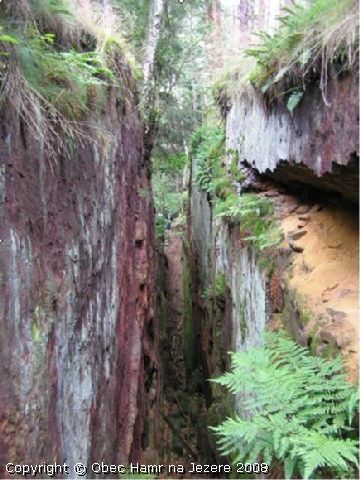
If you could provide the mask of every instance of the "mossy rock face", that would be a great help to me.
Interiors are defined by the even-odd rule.
[[[330,359],[334,358],[339,352],[339,348],[336,343],[336,339],[324,328],[325,324],[320,315],[318,318],[313,318],[310,310],[306,303],[306,298],[302,298],[296,295],[295,291],[286,291],[284,298],[284,308],[282,312],[277,315],[278,319],[287,332],[301,345],[309,347],[311,354]],[[312,326],[309,328],[310,321]]]
[[[41,318],[41,311],[39,306],[37,305],[34,312],[33,320],[31,326],[31,335],[33,343],[38,344],[41,340],[41,322],[40,324]]]
[[[183,329],[184,353],[185,368],[188,378],[196,367],[196,333],[193,318],[192,297],[191,284],[192,286],[191,271],[188,259],[186,255],[186,249],[184,249],[183,256]]]
[[[244,342],[248,334],[248,330],[246,313],[247,303],[245,298],[244,301],[240,306],[240,315],[239,324],[241,336],[242,341]]]
[[[217,426],[222,422],[228,417],[232,415],[234,411],[234,395],[230,394],[223,389],[223,390],[213,402],[209,409],[207,415],[207,422],[208,426]]]
[[[217,273],[215,277],[215,292],[216,300],[217,302],[221,302],[225,300],[226,294],[226,287],[227,289],[225,275],[222,273]]]

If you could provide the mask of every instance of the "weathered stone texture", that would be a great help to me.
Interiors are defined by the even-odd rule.
[[[358,81],[356,75],[349,75],[340,80],[329,79],[327,92],[327,96],[330,106],[325,105],[319,85],[315,84],[306,91],[302,100],[291,115],[283,103],[267,107],[263,96],[251,87],[233,100],[233,104],[227,116],[226,124],[227,138],[227,148],[238,150],[240,162],[245,161],[261,173],[275,173],[275,177],[285,182],[294,181],[306,183],[327,190],[339,192],[351,200],[357,200],[358,194]],[[349,165],[349,169],[341,168]]]
[[[153,345],[154,295],[153,207],[147,170],[143,162],[143,133],[134,102],[130,97],[120,103],[112,91],[100,126],[110,131],[113,138],[104,143],[103,139],[95,143],[89,140],[75,146],[71,157],[49,156],[11,107],[3,110],[1,121],[0,290],[0,465],[10,462],[40,463],[46,460],[88,463],[92,461],[116,462],[139,458],[144,419],[148,408],[145,390],[145,375],[156,370],[156,359]]]
[[[257,264],[255,251],[250,244],[242,241],[239,225],[232,226],[222,220],[218,230],[216,241],[217,248],[216,267],[218,272],[223,272],[232,295],[232,347],[234,351],[241,351],[252,346],[259,346],[263,340],[263,333],[267,317],[266,313],[266,277]]]

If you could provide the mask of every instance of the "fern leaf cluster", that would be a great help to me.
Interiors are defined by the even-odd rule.
[[[287,102],[287,108],[291,113],[301,100],[307,83],[313,81],[314,74],[320,76],[322,83],[326,81],[325,74],[328,64],[332,63],[338,73],[351,69],[356,63],[358,44],[358,28],[359,24],[357,4],[354,0],[314,0],[310,2],[293,1],[291,8],[287,7],[283,8],[278,20],[279,26],[272,36],[265,32],[259,32],[260,43],[246,50],[246,54],[256,60],[256,66],[250,74],[250,78],[254,85],[273,98],[289,94]]]
[[[211,124],[208,124],[197,129],[192,138],[192,150],[197,168],[197,172],[195,182],[201,191],[208,193],[214,192],[214,182],[215,172],[220,165],[222,156],[224,152],[225,137],[223,128],[219,126]]]
[[[280,462],[284,464],[285,477],[290,479],[294,475],[300,475],[306,479],[330,470],[335,477],[353,476],[358,463],[358,442],[351,437],[354,433],[353,421],[358,405],[358,390],[347,381],[340,358],[329,360],[310,355],[308,349],[300,346],[282,333],[272,333],[267,335],[264,348],[253,348],[246,352],[232,353],[232,370],[213,381],[226,387],[240,399],[239,414],[233,419],[229,418],[219,426],[212,429],[218,434],[219,447],[223,454],[233,456],[236,462],[257,462],[260,455],[266,463]]]
[[[228,221],[240,224],[241,231],[245,233],[244,240],[251,241],[256,249],[260,251],[276,246],[282,241],[283,235],[273,217],[273,206],[270,200],[261,196],[249,193],[238,195],[236,185],[241,183],[245,178],[244,173],[238,168],[238,155],[236,151],[230,149],[225,152],[225,139],[223,129],[216,125],[208,124],[198,129],[192,137],[192,154],[196,167],[195,184],[200,191],[208,194],[209,201],[215,206],[215,215]],[[227,168],[223,162],[225,155],[232,160]]]
[[[225,218],[229,220],[239,222],[241,230],[248,234],[243,240],[252,241],[255,247],[260,251],[278,244],[282,241],[283,236],[272,216],[273,210],[272,204],[269,200],[250,193],[246,193],[239,196],[234,193],[227,196],[224,200],[218,200],[216,204],[216,216]]]

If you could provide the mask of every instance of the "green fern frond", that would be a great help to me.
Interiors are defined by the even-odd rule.
[[[228,419],[213,430],[217,436],[220,450],[224,455],[230,455],[240,462],[255,462],[261,457],[266,464],[275,461],[284,463],[285,478],[290,478],[294,475],[300,475],[304,478],[309,478],[325,468],[334,472],[334,478],[348,474],[358,465],[358,443],[349,437],[354,431],[352,424],[358,405],[358,390],[346,380],[343,365],[340,357],[330,360],[311,356],[308,349],[298,345],[282,332],[267,334],[264,348],[254,347],[245,352],[231,353],[231,371],[212,381],[223,385],[232,393],[237,394],[239,415],[232,419]]]

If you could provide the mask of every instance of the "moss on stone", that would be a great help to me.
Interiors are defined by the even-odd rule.
[[[193,316],[192,299],[192,281],[191,268],[189,264],[189,259],[188,255],[189,249],[188,245],[184,241],[183,262],[183,328],[184,350],[184,354],[185,368],[188,379],[196,366],[196,335]]]
[[[222,422],[228,417],[232,415],[234,411],[234,396],[230,394],[224,389],[219,389],[215,393],[215,397],[207,413],[207,420],[208,426],[217,426]]]
[[[41,328],[40,323],[41,313],[39,305],[37,305],[34,312],[33,320],[31,326],[31,335],[33,343],[39,343],[41,339]]]
[[[245,298],[244,301],[240,306],[240,313],[239,324],[241,336],[241,340],[244,341],[247,336],[248,332],[248,328],[246,320],[246,309],[247,303]]]

